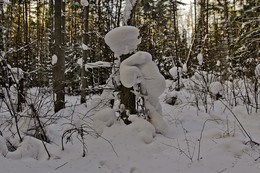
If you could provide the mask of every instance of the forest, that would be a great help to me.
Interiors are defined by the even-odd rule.
[[[64,173],[64,167],[75,164],[81,168],[79,172],[84,172],[82,159],[77,163],[80,154],[96,164],[88,163],[90,172],[127,172],[134,173],[178,171],[195,172],[211,171],[211,167],[218,159],[214,172],[237,172],[246,168],[256,173],[260,168],[257,164],[260,160],[259,116],[260,106],[260,0],[0,0],[0,153],[0,161],[6,162],[5,158],[22,161],[26,166],[17,167],[11,171],[20,170],[27,173],[29,167],[36,171],[44,171],[44,165],[51,171],[56,170]],[[36,160],[52,160],[41,165],[37,162],[35,167],[25,159],[32,158]],[[11,167],[6,164],[2,169],[6,171]],[[161,167],[149,167],[148,162]],[[149,148],[155,152],[151,158]],[[74,171],[78,168],[72,167],[67,171]],[[222,156],[229,161],[222,163]],[[166,158],[177,164],[172,165]],[[139,164],[133,160],[143,160]],[[198,164],[188,165],[198,160]],[[124,154],[131,155],[128,159]],[[146,163],[143,159],[150,158]],[[129,159],[132,166],[127,164]],[[103,156],[96,157],[96,153]],[[199,164],[203,160],[204,166]],[[57,166],[55,159],[59,160]],[[202,155],[210,159],[204,159]],[[62,152],[56,149],[61,148]]]

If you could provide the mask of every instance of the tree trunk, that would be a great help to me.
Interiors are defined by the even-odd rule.
[[[132,88],[127,88],[122,85],[121,85],[119,89],[120,91],[120,95],[121,105],[122,103],[125,107],[125,110],[121,113],[121,117],[125,124],[129,124],[131,123],[128,119],[128,113],[130,114],[135,114],[136,112],[136,103],[135,94],[131,92]],[[120,58],[121,62],[122,62],[130,56],[133,54],[126,54],[128,55],[124,55],[120,56]],[[127,113],[126,111],[128,110],[129,112]]]
[[[3,5],[4,4],[0,3],[0,13],[1,17],[0,22],[0,54],[2,50],[3,52],[4,50],[4,46],[5,48],[4,43],[4,34],[3,30],[4,26],[4,10]]]
[[[53,26],[54,22],[53,15],[54,11],[53,6],[53,0],[49,0],[49,24],[48,28],[49,26],[48,32],[49,30],[48,46],[49,46],[48,51],[48,59],[49,57],[48,62],[49,60],[48,66],[49,64],[48,69],[48,80],[51,86],[53,84],[52,77],[51,69],[50,67],[51,63],[49,62],[51,62],[51,58],[54,53],[54,33]]]
[[[81,80],[82,84],[81,89],[81,103],[85,103],[86,102],[86,98],[87,92],[86,93],[87,83],[87,78],[86,74],[85,65],[87,62],[88,54],[88,50],[84,50],[83,48],[82,68],[81,71]],[[85,6],[84,9],[84,31],[83,40],[83,44],[88,45],[88,40],[89,24],[88,19],[89,21],[89,6]]]
[[[64,92],[65,84],[65,62],[64,49],[62,43],[64,35],[62,33],[62,19],[61,15],[62,3],[60,0],[55,0],[55,54],[57,57],[57,61],[53,66],[53,80],[54,100],[54,106],[55,112],[57,112],[63,108],[65,107],[65,90]]]

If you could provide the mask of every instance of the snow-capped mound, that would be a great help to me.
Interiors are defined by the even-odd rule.
[[[103,133],[104,127],[109,127],[113,125],[116,120],[116,115],[114,110],[110,108],[106,108],[101,110],[96,113],[95,114],[93,118],[94,122],[93,123],[93,127],[96,132],[100,135]]]
[[[27,136],[25,136],[22,143],[19,144],[17,150],[13,152],[9,152],[6,156],[6,157],[11,159],[32,158],[36,160],[46,160],[48,157],[47,153],[43,146],[42,141],[39,140],[33,137]]]
[[[144,119],[139,117],[136,115],[130,115],[128,119],[132,122],[129,126],[126,127],[136,130],[141,137],[143,141],[147,144],[151,143],[153,140],[154,135],[155,137],[155,129],[153,125]]]
[[[139,34],[139,30],[135,27],[131,26],[121,26],[123,27],[118,27],[108,32],[105,37],[105,42],[116,55],[120,56],[124,54],[128,54],[133,52],[137,49],[137,45],[140,44],[141,40],[142,39],[138,38]]]
[[[166,134],[168,131],[168,126],[166,122],[165,122],[163,118],[156,110],[147,100],[145,103],[146,110],[147,109],[149,111],[150,121],[153,126],[154,126],[157,133],[161,133],[162,135],[166,135]]]

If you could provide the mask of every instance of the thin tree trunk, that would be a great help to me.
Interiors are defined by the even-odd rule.
[[[88,54],[88,50],[84,50],[83,48],[82,68],[81,71],[81,80],[82,84],[81,89],[81,103],[85,103],[86,102],[86,98],[87,92],[86,93],[87,83],[87,78],[86,74],[85,65],[87,62]],[[89,6],[85,6],[84,9],[84,31],[83,40],[83,44],[88,45],[88,41],[89,41],[88,37],[89,27]]]
[[[60,0],[55,0],[55,54],[57,57],[57,61],[53,66],[53,80],[54,100],[54,106],[55,112],[57,112],[63,108],[65,107],[65,90],[64,92],[65,84],[65,73],[64,75],[65,69],[65,62],[64,49],[62,43],[62,41],[65,39],[61,37],[65,35],[62,34],[62,19],[61,15],[62,3]]]
[[[122,85],[121,85],[119,89],[120,91],[120,95],[121,105],[122,103],[125,107],[125,112],[124,110],[121,114],[121,117],[125,123],[125,124],[129,124],[132,123],[128,120],[128,113],[130,114],[135,114],[136,112],[136,105],[135,94],[130,91],[134,89],[132,88],[127,88]],[[121,62],[122,62],[126,59],[132,55],[133,54],[129,54],[125,55],[121,55],[120,58]],[[130,111],[127,113],[126,110]]]

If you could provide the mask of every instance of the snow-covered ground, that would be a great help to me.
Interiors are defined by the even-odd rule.
[[[47,134],[51,142],[46,146],[52,157],[47,161],[48,157],[41,141],[27,135],[20,144],[13,139],[8,138],[9,133],[6,124],[2,124],[6,117],[4,111],[0,111],[1,130],[4,137],[0,136],[0,172],[3,173],[45,173],[54,172],[69,173],[73,172],[78,173],[171,173],[251,173],[258,173],[260,169],[260,146],[247,144],[249,140],[242,130],[229,109],[220,101],[215,101],[208,105],[211,109],[207,114],[202,104],[199,109],[195,104],[190,103],[194,98],[185,88],[174,94],[179,96],[174,106],[165,103],[165,98],[169,93],[167,89],[160,97],[160,102],[162,106],[163,116],[168,125],[168,131],[166,135],[157,134],[149,139],[153,141],[145,141],[143,136],[148,137],[143,132],[139,126],[146,123],[135,123],[137,117],[132,117],[134,122],[130,125],[126,125],[122,122],[118,120],[113,123],[103,125],[103,132],[101,138],[93,133],[92,126],[93,118],[90,114],[91,103],[90,99],[86,105],[78,105],[79,98],[70,96],[67,96],[67,108],[59,112],[60,118],[46,128]],[[260,143],[260,112],[256,113],[253,110],[252,114],[248,115],[244,105],[240,105],[232,108],[232,112],[235,114],[251,137],[256,142]],[[61,143],[62,134],[69,129],[84,127],[86,131],[84,137],[86,155],[82,158],[83,150],[81,136],[76,132],[69,138],[70,132],[64,138],[64,150],[62,150]],[[17,146],[17,150],[13,152],[8,152],[5,145],[6,138]],[[167,81],[167,86],[171,85],[171,81]],[[111,115],[111,110],[107,110],[108,114]]]

